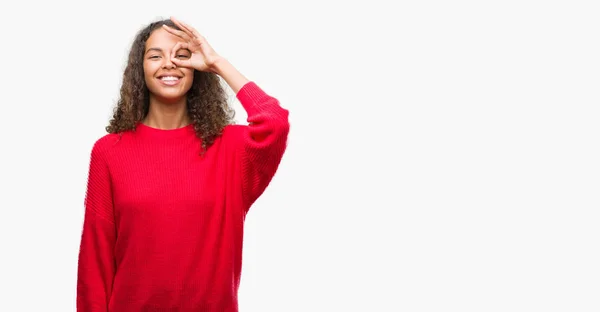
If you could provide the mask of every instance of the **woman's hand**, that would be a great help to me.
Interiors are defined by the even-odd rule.
[[[163,24],[163,28],[170,33],[181,38],[185,42],[178,42],[174,47],[171,53],[171,61],[177,66],[191,68],[201,71],[211,72],[215,72],[215,64],[223,58],[216,53],[203,36],[198,33],[194,28],[172,17],[171,19],[181,30],[181,31]],[[190,58],[184,59],[177,58],[177,52],[182,49],[187,49],[192,53]]]

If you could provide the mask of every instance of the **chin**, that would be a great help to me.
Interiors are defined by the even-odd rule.
[[[169,102],[176,101],[186,96],[186,95],[189,90],[189,88],[182,89],[180,88],[176,88],[171,89],[165,88],[161,86],[154,86],[156,87],[150,89],[150,93],[154,95],[156,97],[164,100]]]
[[[176,102],[186,97],[186,93],[182,93],[180,92],[176,93],[172,93],[158,92],[159,93],[154,93],[154,96],[160,99],[165,102],[169,103]]]

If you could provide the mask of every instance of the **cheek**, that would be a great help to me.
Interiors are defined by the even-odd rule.
[[[193,70],[185,69],[183,72],[186,78],[186,84],[188,87],[192,85],[193,83],[194,76],[194,72]]]
[[[151,66],[150,66],[145,62],[144,61],[143,68],[144,72],[144,76],[146,80],[147,84],[149,81],[147,80],[150,80],[153,76],[153,72]]]
[[[194,70],[186,68],[182,68],[184,69],[181,69],[182,73],[187,77],[193,78],[194,74]]]

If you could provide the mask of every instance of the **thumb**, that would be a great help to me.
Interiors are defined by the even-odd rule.
[[[190,68],[193,69],[193,67],[190,59],[182,60],[175,57],[171,57],[171,62],[177,66],[178,67]]]

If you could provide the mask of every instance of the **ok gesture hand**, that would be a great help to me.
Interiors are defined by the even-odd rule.
[[[201,35],[192,27],[172,17],[171,20],[181,29],[181,31],[163,24],[163,28],[170,33],[181,38],[185,42],[178,42],[173,48],[170,57],[172,62],[177,66],[196,69],[196,70],[201,71],[214,72],[214,65],[218,60],[222,59],[207,42],[205,38]],[[192,53],[191,57],[186,59],[180,59],[176,57],[176,53],[181,49],[187,49]]]

